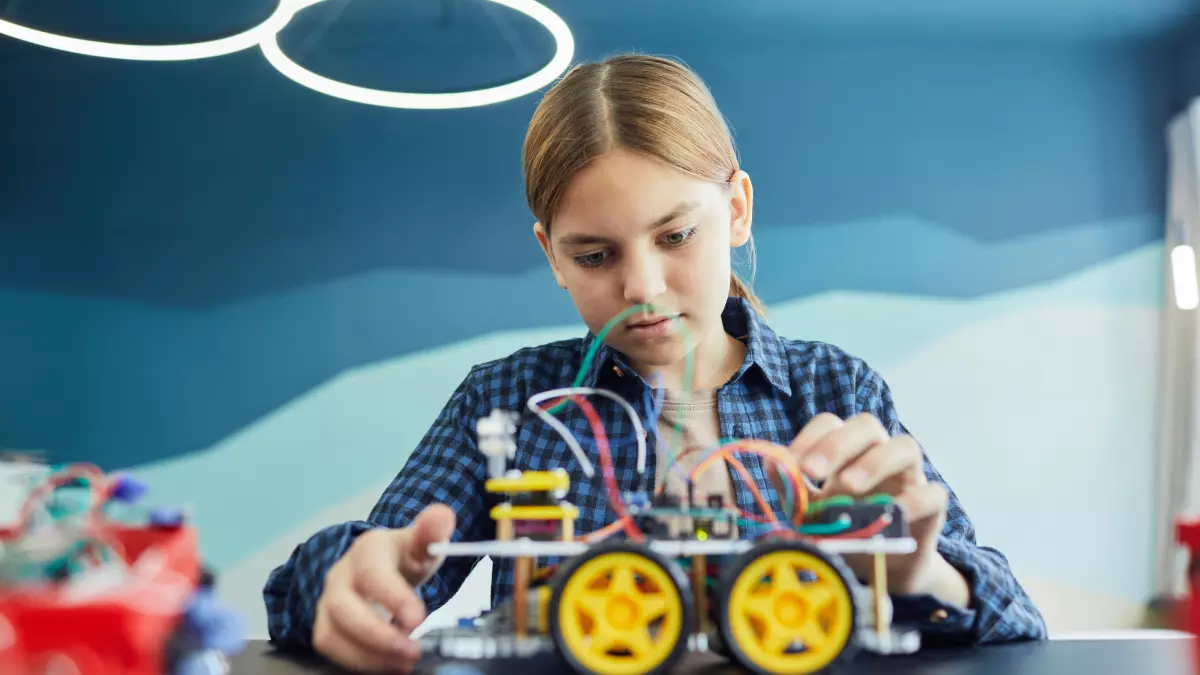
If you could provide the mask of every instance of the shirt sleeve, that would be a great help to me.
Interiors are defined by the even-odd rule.
[[[938,551],[966,580],[970,593],[970,601],[966,609],[942,601],[934,596],[893,596],[894,622],[919,628],[925,644],[976,644],[1046,639],[1047,629],[1042,615],[1015,577],[1006,558],[999,550],[977,544],[975,528],[958,498],[925,455],[924,470],[929,481],[943,485],[949,494],[946,523],[938,543]],[[870,413],[880,420],[891,435],[911,435],[900,421],[888,385],[875,371],[863,365],[857,384],[857,406],[860,411]]]
[[[457,519],[452,541],[477,540],[489,535],[490,520],[479,516],[484,513],[486,469],[482,456],[476,450],[474,423],[481,414],[473,371],[458,387],[401,470],[382,494],[366,520],[341,523],[324,528],[296,547],[288,559],[270,574],[263,590],[271,641],[281,646],[311,649],[311,638],[317,600],[322,593],[325,575],[359,535],[375,527],[398,528],[406,526],[428,505],[438,502],[448,505],[455,511]],[[479,558],[457,557],[447,558],[432,578],[417,589],[430,612],[442,606],[458,589]]]

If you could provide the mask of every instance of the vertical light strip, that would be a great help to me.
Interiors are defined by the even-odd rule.
[[[1171,262],[1174,294],[1177,307],[1184,310],[1192,310],[1200,306],[1200,287],[1198,283],[1196,272],[1195,252],[1192,246],[1185,244],[1174,246],[1171,252]]]

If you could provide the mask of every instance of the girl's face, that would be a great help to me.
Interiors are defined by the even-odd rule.
[[[614,150],[599,158],[571,180],[548,234],[539,222],[534,230],[549,260],[559,285],[568,290],[587,327],[597,335],[612,318],[634,305],[653,304],[659,311],[633,313],[610,331],[605,341],[630,359],[636,368],[657,370],[680,364],[686,354],[683,333],[673,319],[678,317],[685,326],[698,359],[726,338],[721,320],[730,285],[731,247],[744,245],[750,237],[752,194],[748,177],[740,171],[732,182],[732,188],[692,178],[651,158],[626,150]]]

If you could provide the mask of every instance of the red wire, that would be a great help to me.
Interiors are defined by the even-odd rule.
[[[673,462],[677,464],[686,457],[694,452],[706,449],[705,446],[696,445],[686,449],[674,458]],[[663,492],[667,485],[667,481],[663,479],[655,490],[655,494],[658,495]]]
[[[587,419],[594,435],[600,460],[603,479],[612,505],[618,516],[618,521],[601,530],[606,530],[619,524],[629,536],[640,542],[644,537],[625,508],[616,483],[608,441],[601,418],[590,401],[580,395],[573,395],[568,398],[579,406]],[[773,459],[765,452],[744,441],[732,441],[717,452],[743,476],[761,506],[765,501],[744,466],[732,454],[734,450],[741,449]],[[869,525],[857,531],[845,534],[800,537],[815,539],[857,539],[874,537],[887,527],[888,521],[884,515]],[[754,522],[777,526],[782,532],[795,534],[794,530],[782,527],[770,509],[762,517],[739,509],[741,516]],[[804,486],[793,467],[784,467],[792,479],[794,489],[803,490]],[[567,397],[561,397],[548,406],[556,406]],[[802,512],[795,515],[798,523],[803,516]],[[681,456],[693,449],[687,449]]]
[[[543,411],[556,406],[568,398],[579,405],[588,421],[594,436],[600,460],[602,475],[609,497],[610,502],[619,517],[616,522],[635,541],[642,541],[644,536],[624,506],[615,478],[607,436],[604,429],[602,420],[592,404],[583,395],[575,395],[560,397],[556,401],[544,403],[541,407]],[[606,530],[610,526],[590,534],[595,534]]]
[[[636,541],[641,541],[643,536],[626,510],[619,493],[615,478],[606,434],[603,427],[603,422],[593,406],[586,398],[576,395],[571,398],[579,406],[591,425],[600,458],[603,476],[613,508],[616,512],[626,534]]]
[[[870,524],[856,531],[842,534],[820,535],[803,534],[793,529],[787,528],[780,528],[777,535],[789,539],[798,539],[804,541],[816,542],[821,540],[840,539],[866,539],[874,537],[883,531],[890,522],[886,515],[882,515]],[[774,530],[767,535],[775,534]]]
[[[89,518],[95,518],[103,507],[105,500],[105,492],[110,488],[110,481],[104,480],[104,474],[97,466],[86,463],[72,465],[57,472],[31,493],[23,503],[18,515],[16,529],[23,533],[28,529],[33,510],[41,499],[58,488],[77,478],[86,478],[93,502],[89,509]]]
[[[850,533],[829,535],[822,537],[828,539],[857,539],[870,538],[875,536],[884,530],[890,522],[889,518],[884,514],[868,525],[859,530]]]

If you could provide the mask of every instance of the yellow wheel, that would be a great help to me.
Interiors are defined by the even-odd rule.
[[[758,546],[733,560],[723,575],[723,602],[719,612],[721,635],[732,656],[746,668],[761,675],[806,675],[817,672],[853,652],[853,636],[856,625],[856,606],[849,586],[852,575],[842,561],[802,542],[779,540]]]
[[[583,675],[645,675],[663,672],[676,662],[686,648],[685,636],[692,625],[694,609],[682,570],[673,562],[645,547],[621,542],[599,546],[572,560],[560,570],[556,578],[549,605],[550,629],[560,654],[575,671]]]

